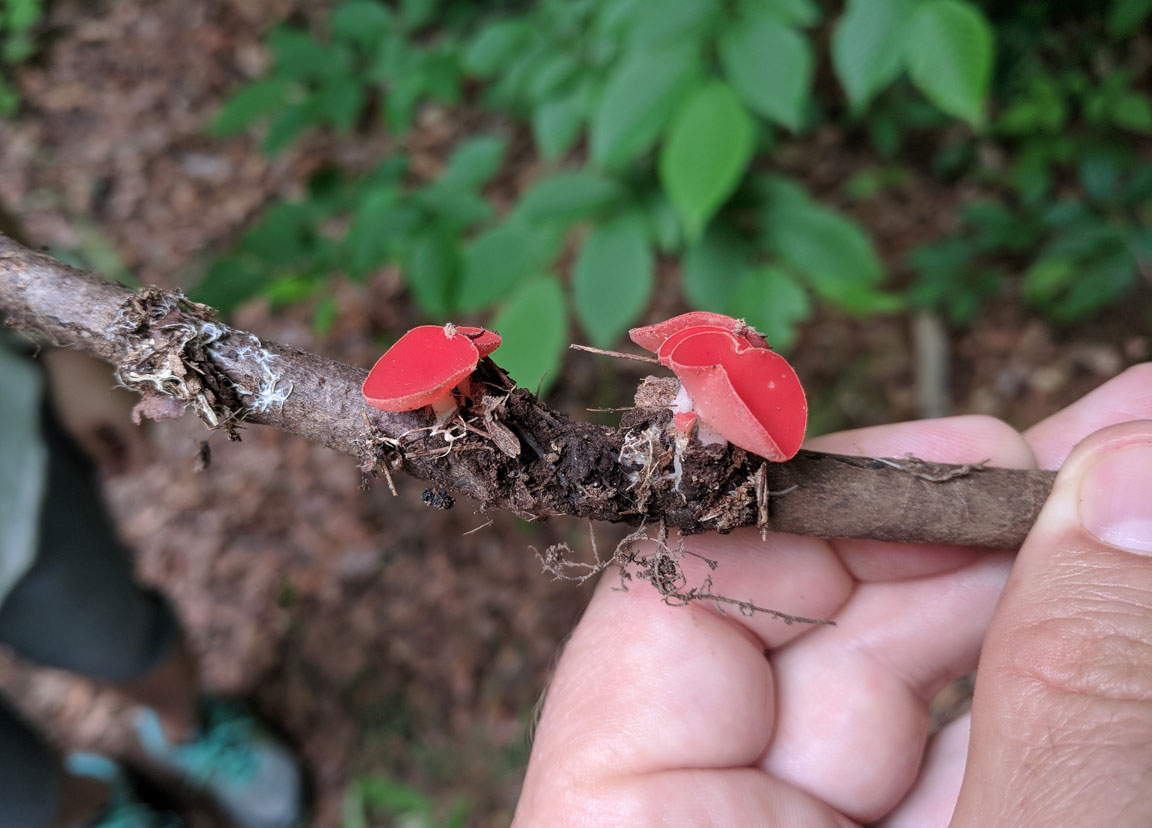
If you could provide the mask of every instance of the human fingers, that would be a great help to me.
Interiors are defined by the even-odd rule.
[[[879,823],[880,828],[925,828],[948,825],[953,814],[962,779],[970,731],[970,717],[966,714],[948,724],[932,737],[925,752],[916,785],[905,799]]]
[[[775,698],[763,651],[795,637],[797,631],[763,614],[718,616],[708,606],[668,607],[642,583],[623,594],[602,583],[559,666],[546,703],[525,786],[520,813],[534,816],[584,813],[594,823],[625,797],[654,789],[642,780],[680,768],[746,767],[762,756],[773,733]],[[697,585],[704,574],[712,576],[715,593],[754,599],[760,605],[825,617],[842,604],[852,584],[824,542],[772,534],[764,545],[754,531],[687,539],[692,554],[683,558],[685,570]],[[1031,457],[1008,427],[983,418],[956,418],[949,423],[910,423],[897,432],[877,431],[884,439],[870,439],[863,431],[853,437],[853,451],[883,453],[894,447],[971,444],[970,450],[1006,460]],[[896,742],[894,751],[916,756],[924,741],[923,700],[905,686],[892,705],[852,723],[859,729],[877,722],[884,745],[868,745],[870,754]],[[841,625],[877,645],[884,635],[927,630],[923,615],[907,603],[908,584],[903,594],[879,595]],[[953,583],[954,602],[940,601],[940,587],[922,587],[923,603],[940,609],[963,605],[952,612],[973,628],[970,638],[978,638],[983,629],[969,593],[977,581],[985,584],[977,591],[994,595],[1004,575],[984,575]],[[796,694],[801,703],[826,698],[836,705],[845,697],[874,700],[867,680],[858,684],[837,674],[828,683],[813,683]],[[890,713],[901,721],[911,718],[915,726],[898,730],[909,738],[892,739],[893,729],[884,726]],[[861,665],[860,658],[837,662],[842,652],[828,652],[820,660],[835,673],[837,665]],[[853,780],[880,765],[861,761],[857,752],[850,773]],[[881,661],[868,658],[858,675],[871,680]],[[885,785],[885,802],[894,803],[910,781],[905,779],[897,791]],[[946,649],[937,635],[930,650],[937,656]],[[872,689],[893,686],[885,673]],[[917,684],[937,679],[913,678],[910,671],[905,677]],[[699,797],[707,791],[684,791],[685,796]],[[666,703],[667,695],[690,703]],[[714,572],[701,556],[717,562]]]
[[[760,764],[765,770],[861,822],[872,822],[891,812],[920,780],[920,764],[929,733],[929,702],[943,685],[975,669],[980,645],[1012,561],[1007,553],[990,553],[958,569],[918,578],[861,585],[836,617],[837,627],[819,630],[771,654],[777,699],[775,734]]]
[[[1041,421],[1023,432],[1034,451],[1040,469],[1058,469],[1077,443],[1091,434],[1110,425],[1139,420],[1152,419],[1152,363],[1144,363],[1129,368],[1069,406]]]
[[[773,734],[773,678],[762,641],[736,620],[698,604],[671,608],[649,584],[635,583],[622,592],[611,573],[602,580],[584,616],[567,645],[546,697],[514,824],[518,826],[636,826],[666,824],[662,816],[679,815],[672,825],[756,824],[767,814],[779,814],[779,825],[843,825],[845,820],[824,805],[753,767]],[[782,599],[765,583],[766,601]],[[800,558],[792,562],[795,567],[812,566]]]
[[[972,736],[954,826],[1146,826],[1152,823],[1152,420],[1112,426],[1091,436],[1073,451],[1059,473],[1052,493],[1020,552],[991,625],[980,661],[972,714]]]
[[[819,451],[879,457],[904,457],[907,453],[923,460],[961,464],[986,462],[990,465],[1011,468],[1034,469],[1034,458],[1030,448],[1017,432],[1001,420],[981,415],[966,415],[863,428],[817,437],[807,442],[804,447]],[[862,540],[833,542],[843,562],[857,579],[862,581],[895,580],[952,570],[985,554],[984,550],[966,547],[925,544],[901,544]]]
[[[891,810],[917,780],[920,757],[928,734],[928,702],[943,684],[974,669],[985,632],[1012,560],[1010,554],[952,547],[835,540],[835,549],[862,582],[836,617],[837,627],[819,630],[771,654],[777,678],[777,729],[762,767],[859,820],[874,820]],[[823,438],[819,447],[874,456],[901,456],[906,450],[926,459],[957,462],[987,459],[999,465],[1028,467],[1033,454],[1018,433],[1000,421],[985,417],[956,417],[868,429]]]

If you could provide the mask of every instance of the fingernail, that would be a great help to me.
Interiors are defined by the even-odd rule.
[[[1080,488],[1080,514],[1082,525],[1103,542],[1138,553],[1152,554],[1152,445],[1138,444],[1114,449],[1088,469]]]

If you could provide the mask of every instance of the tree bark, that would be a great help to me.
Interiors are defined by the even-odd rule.
[[[427,411],[388,414],[365,406],[360,391],[367,370],[261,339],[215,321],[215,312],[174,292],[148,288],[136,292],[68,266],[0,235],[0,308],[10,326],[39,330],[58,344],[82,349],[115,365],[121,382],[144,395],[140,409],[150,417],[190,407],[212,428],[224,428],[237,439],[243,424],[254,423],[280,428],[358,459],[365,474],[403,472],[429,482],[442,503],[442,492],[462,494],[490,508],[506,509],[529,521],[563,514],[632,524],[659,523],[688,534],[747,526],[806,535],[1015,548],[1022,542],[1052,486],[1055,473],[927,463],[913,458],[886,459],[803,452],[786,463],[770,463],[735,447],[702,446],[695,440],[677,443],[667,408],[657,405],[629,410],[618,429],[583,423],[552,410],[513,383],[490,359],[483,359],[473,378],[474,395],[445,428],[435,429]],[[659,381],[649,395],[659,397]]]

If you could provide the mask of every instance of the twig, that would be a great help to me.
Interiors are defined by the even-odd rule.
[[[591,346],[576,344],[570,344],[568,348],[572,349],[623,359],[645,362],[651,364],[661,364],[658,359],[643,356],[596,348]]]
[[[367,370],[271,342],[217,322],[212,310],[190,303],[176,292],[147,289],[136,292],[79,271],[0,236],[0,309],[11,326],[39,330],[59,344],[80,348],[117,366],[127,376],[183,378],[154,390],[196,407],[203,420],[233,429],[242,424],[269,424],[359,459],[367,470],[380,463],[492,508],[503,508],[528,521],[563,515],[638,524],[657,520],[682,532],[727,531],[743,526],[808,535],[1016,548],[1022,542],[1051,488],[1055,473],[927,463],[910,468],[907,461],[802,452],[786,463],[767,463],[742,451],[689,444],[679,459],[684,470],[677,478],[664,466],[676,457],[665,410],[644,408],[628,413],[629,429],[617,429],[574,420],[543,405],[524,388],[510,389],[507,378],[486,358],[477,369],[476,380],[507,395],[500,419],[533,449],[513,458],[466,431],[447,445],[431,430],[432,418],[426,411],[387,413],[365,407],[360,390]],[[651,433],[644,467],[620,460],[628,434]],[[790,490],[788,497],[772,498],[765,526],[762,494]]]

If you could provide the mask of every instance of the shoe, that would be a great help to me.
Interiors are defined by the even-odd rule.
[[[70,755],[65,759],[65,766],[72,775],[97,779],[108,785],[111,791],[108,803],[90,824],[90,828],[183,828],[184,822],[174,815],[157,811],[137,799],[123,770],[117,763],[106,757],[97,754],[78,752]]]
[[[201,729],[189,742],[171,743],[165,735],[155,710],[145,708],[138,712],[135,722],[138,740],[146,752],[160,769],[169,772],[204,794],[239,828],[295,828],[303,823],[303,787],[300,763],[286,745],[263,729],[246,705],[210,699],[202,701]]]

